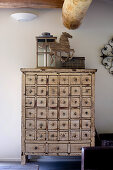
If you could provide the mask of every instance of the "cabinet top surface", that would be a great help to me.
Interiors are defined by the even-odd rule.
[[[69,72],[67,73],[72,72],[76,72],[81,73],[79,72],[89,73],[93,73],[97,72],[97,69],[75,69],[61,68],[60,69],[56,68],[44,68],[40,67],[42,68],[22,68],[20,69],[22,73],[23,72]]]

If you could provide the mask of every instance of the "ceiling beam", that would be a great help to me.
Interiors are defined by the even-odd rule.
[[[0,0],[0,8],[62,8],[62,7],[64,0]]]

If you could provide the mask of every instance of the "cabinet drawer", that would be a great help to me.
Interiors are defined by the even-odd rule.
[[[71,120],[71,129],[79,129],[79,120]]]
[[[25,105],[29,107],[34,107],[35,101],[35,99],[33,98],[26,98]]]
[[[64,109],[61,109],[60,112],[60,119],[63,119],[68,118],[68,110]]]
[[[35,94],[35,88],[33,87],[26,87],[26,95],[29,96],[34,96]]]
[[[41,118],[42,119],[46,118],[46,108],[38,108],[37,113],[38,111],[37,116],[37,118]]]
[[[91,136],[90,131],[82,131],[82,140],[90,140]]]
[[[26,76],[26,84],[30,85],[34,85],[35,83],[35,76],[27,75]]]
[[[76,95],[80,95],[80,87],[71,87],[71,96]]]
[[[26,118],[34,118],[36,113],[36,109],[28,109],[27,107],[26,112]]]
[[[45,148],[46,150],[45,145],[46,144],[26,144],[26,152],[36,152],[34,153],[39,152],[40,153],[41,152],[45,152]]]
[[[42,120],[37,120],[37,129],[41,130],[45,130],[46,128],[46,121]]]
[[[82,87],[82,95],[87,96],[91,96],[91,87]]]
[[[63,132],[65,131],[61,132],[61,130],[59,136],[60,136],[60,140],[64,140],[62,141],[68,140],[68,132]]]
[[[90,107],[91,105],[91,98],[82,98],[82,106]]]
[[[77,85],[75,84],[80,84],[80,76],[70,76],[70,84]]]
[[[68,96],[69,94],[68,87],[60,87],[60,96]]]
[[[80,105],[80,99],[78,98],[71,98],[71,107],[79,107]]]
[[[49,144],[49,152],[56,153],[68,152],[67,151],[67,144]]]
[[[91,109],[87,109],[89,108],[85,109],[82,109],[82,117],[87,117],[85,118],[91,117]]]
[[[69,84],[69,80],[68,76],[60,76],[60,84]]]
[[[44,131],[45,132],[41,131],[38,131],[37,134],[37,140],[40,141],[45,141],[46,139],[46,132]]]
[[[48,106],[52,108],[53,106],[53,108],[56,107],[57,107],[57,98],[49,98],[49,101]]]
[[[30,131],[28,131],[27,129],[26,134],[26,140],[34,140],[35,136],[35,132],[33,131],[28,130]]]
[[[37,106],[40,107],[46,107],[46,98],[37,98]]]
[[[49,76],[49,84],[54,84],[52,85],[58,84],[58,80],[57,76]]]
[[[91,76],[82,76],[81,81],[82,84],[91,84]]]
[[[37,95],[42,96],[46,96],[46,87],[37,87]]]
[[[48,129],[51,130],[57,130],[57,121],[48,121]]]
[[[80,116],[80,109],[75,108],[77,109],[72,108],[71,111],[71,117],[72,119],[77,118],[81,117]]]
[[[46,84],[46,76],[38,76],[37,83],[37,84],[41,84],[42,85]]]
[[[48,132],[48,137],[50,141],[52,141],[57,140],[58,134],[57,136],[57,132]]]
[[[48,118],[51,119],[57,119],[57,110],[56,109],[52,109],[48,111]]]
[[[60,107],[65,107],[63,108],[68,107],[68,98],[60,98]]]
[[[66,120],[64,121],[60,121],[60,125],[59,129],[66,130],[68,129],[68,121]]]
[[[86,143],[88,144],[71,144],[71,153],[76,152],[76,153],[80,153],[82,149],[82,147],[90,147],[90,143]]]
[[[70,135],[71,140],[79,140],[80,139],[80,135],[79,131],[72,131],[71,130]]]
[[[91,120],[82,120],[82,129],[90,129],[91,127]]]
[[[34,120],[26,120],[26,129],[34,129],[35,128],[35,124]]]
[[[49,87],[49,96],[57,96],[58,92],[57,87]]]

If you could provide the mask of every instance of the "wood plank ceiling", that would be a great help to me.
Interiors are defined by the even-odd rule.
[[[62,8],[62,7],[64,0],[0,0],[0,8]]]

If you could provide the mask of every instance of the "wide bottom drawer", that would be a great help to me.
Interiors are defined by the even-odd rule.
[[[48,147],[49,153],[60,153],[64,152],[64,153],[68,151],[68,144],[49,144]]]
[[[86,143],[88,144],[71,144],[70,148],[70,152],[73,153],[80,153],[82,149],[82,147],[90,147],[90,143]]]
[[[26,144],[26,152],[32,152],[36,153],[41,152],[45,152],[46,150],[45,144]]]

